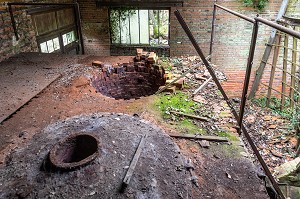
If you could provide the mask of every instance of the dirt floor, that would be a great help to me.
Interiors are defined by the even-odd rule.
[[[263,182],[256,176],[259,171],[253,164],[241,141],[233,141],[227,144],[211,143],[209,148],[201,148],[198,141],[171,138],[166,134],[177,131],[172,127],[163,125],[164,122],[153,115],[148,106],[154,100],[155,96],[143,97],[139,99],[125,100],[116,100],[97,93],[94,88],[90,86],[90,79],[96,72],[97,68],[91,66],[92,61],[97,60],[114,64],[130,61],[131,57],[104,57],[82,56],[64,56],[51,54],[39,55],[30,53],[11,59],[19,61],[29,60],[34,63],[38,63],[42,60],[46,60],[51,64],[50,73],[60,73],[61,77],[50,85],[0,125],[0,156],[1,176],[0,190],[10,194],[32,198],[40,196],[46,196],[56,198],[71,198],[74,191],[84,197],[99,197],[108,193],[110,189],[114,190],[121,179],[120,175],[124,173],[123,164],[114,163],[114,167],[120,169],[115,174],[121,174],[114,178],[110,177],[112,187],[108,186],[105,191],[96,190],[105,186],[99,183],[85,189],[82,184],[88,181],[83,174],[93,168],[101,170],[99,163],[99,159],[89,166],[68,175],[73,176],[77,173],[82,181],[77,184],[68,184],[69,195],[54,195],[65,190],[63,187],[53,188],[57,180],[57,174],[47,174],[37,171],[37,165],[44,157],[46,153],[60,137],[60,132],[70,124],[87,128],[93,114],[99,115],[104,112],[113,113],[124,113],[129,115],[120,117],[130,118],[138,123],[140,119],[147,120],[164,130],[157,130],[162,138],[157,154],[160,158],[165,158],[164,153],[168,154],[170,159],[155,163],[151,160],[143,160],[144,167],[140,170],[143,175],[144,182],[136,184],[129,194],[117,195],[121,198],[241,198],[268,198]],[[206,98],[208,107],[219,113],[219,120],[214,120],[216,125],[201,124],[211,130],[218,126],[234,132],[232,117],[223,100],[212,101],[208,97],[215,97],[220,95],[208,94]],[[186,170],[184,164],[178,166],[172,155],[178,145],[184,160],[191,160],[194,166],[199,188],[192,183],[190,174]],[[137,142],[137,138],[143,130],[138,133],[132,133],[128,136],[120,134],[120,138],[129,139],[123,143],[133,142],[123,151],[131,155]],[[109,136],[112,142],[119,134],[115,133]],[[169,168],[165,174],[158,171],[164,167]],[[148,172],[150,168],[154,169],[152,173],[156,175],[154,179]],[[103,169],[114,168],[105,162]],[[25,175],[24,168],[29,169],[31,176]],[[170,152],[164,152],[162,145],[165,144]],[[158,189],[152,187],[161,186],[157,195],[153,195]],[[102,175],[98,174],[92,174],[97,180]],[[17,162],[24,156],[24,163]],[[151,139],[156,143],[154,133]],[[39,150],[38,146],[41,142],[43,147]],[[48,181],[51,182],[49,187],[45,187]],[[150,185],[145,188],[139,185]],[[149,159],[153,153],[148,153]],[[21,179],[19,184],[13,184]],[[163,183],[165,178],[168,183]],[[106,143],[107,148],[111,145]],[[183,173],[177,171],[182,169]],[[127,126],[126,122],[122,125]],[[120,161],[129,161],[121,159]]]

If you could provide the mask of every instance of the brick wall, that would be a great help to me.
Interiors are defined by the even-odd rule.
[[[17,41],[12,27],[10,15],[5,8],[0,11],[0,61],[1,61],[11,56],[20,52],[34,52],[38,51],[35,37],[35,33],[32,24],[31,18],[24,10],[14,11],[14,15],[18,29],[19,40]]]
[[[86,54],[106,56],[110,56],[110,41],[108,15],[108,8],[105,7],[101,8],[96,8],[96,1],[88,0],[79,0],[78,2],[80,6],[81,15],[82,23],[82,29],[85,51]]]
[[[5,4],[8,2],[29,2],[25,0],[8,0],[0,3],[0,61],[1,61],[15,54],[22,52],[38,52],[38,50],[34,28],[32,22],[31,16],[27,14],[27,7],[17,6],[12,6],[14,16],[16,23],[17,28],[17,32],[19,36],[19,40],[17,42],[16,40],[12,25],[10,14],[8,11],[8,6]],[[60,3],[67,3],[74,2],[71,0],[48,0],[46,1],[36,0],[34,2]]]
[[[228,90],[230,96],[240,96],[243,84],[252,31],[252,24],[230,14],[218,9],[217,13],[215,41],[212,59],[212,63],[216,64],[225,74],[229,76],[229,80],[224,84],[224,88]],[[211,33],[211,28],[214,0],[185,0],[182,7],[172,7],[170,19],[170,56],[197,55],[188,38],[178,22],[173,12],[178,9],[187,23],[203,51],[205,55],[209,55],[209,48]],[[79,2],[81,9],[82,20],[84,29],[84,41],[87,53],[99,55],[116,55],[116,53],[125,51],[132,52],[127,49],[122,50],[114,48],[110,48],[108,13],[107,8],[96,8],[95,2],[90,0],[80,0]],[[251,81],[254,79],[254,73],[259,64],[263,52],[265,48],[265,44],[270,34],[270,28],[262,25],[260,25],[256,53]],[[253,8],[244,6],[241,1],[231,0],[219,0],[218,4],[253,18],[258,14]],[[259,14],[262,17],[270,20],[274,20],[281,4],[281,0],[270,0],[264,12]]]

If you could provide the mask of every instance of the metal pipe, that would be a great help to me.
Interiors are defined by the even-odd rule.
[[[10,15],[12,25],[16,39],[17,40],[19,40],[19,37],[17,32],[16,23],[13,15],[13,11],[11,5],[12,4],[8,4],[8,8]]]
[[[216,13],[216,4],[214,4],[213,15],[212,25],[211,34],[210,48],[209,55],[212,55],[212,50],[214,42],[215,27]],[[216,3],[216,0],[215,1]]]
[[[239,129],[238,133],[241,134],[241,127],[243,119],[245,106],[247,98],[247,95],[249,84],[253,62],[254,55],[256,43],[258,32],[258,23],[256,20],[253,26],[251,42],[248,58],[247,66],[244,83],[242,96],[241,101],[238,124],[240,128]]]
[[[255,23],[255,20],[251,18],[239,13],[224,7],[217,4],[215,4],[217,7],[234,15],[244,19],[245,20],[252,23]]]
[[[300,39],[300,32],[287,28],[278,24],[262,18],[260,17],[256,17],[255,20],[264,24],[270,26],[274,28],[290,35],[299,39]]]
[[[238,119],[238,115],[235,110],[227,95],[223,89],[212,68],[209,63],[205,58],[205,57],[196,41],[187,25],[178,10],[177,9],[174,13],[177,19],[181,25],[185,32],[189,38],[195,49],[201,58],[202,60],[209,72],[215,82],[217,86],[227,103],[236,119],[237,121]],[[242,124],[241,126],[242,130],[252,149],[256,155],[264,170],[266,174],[270,180],[280,198],[284,199],[284,197],[277,183],[272,175],[263,159],[246,129],[244,125]]]
[[[77,29],[80,42],[81,52],[82,55],[85,54],[84,44],[83,39],[82,33],[81,22],[80,11],[79,7],[79,3],[75,2],[77,3],[74,3],[75,13],[76,17]]]
[[[19,2],[9,2],[7,3],[8,7],[10,5],[74,5],[74,3],[33,3]]]

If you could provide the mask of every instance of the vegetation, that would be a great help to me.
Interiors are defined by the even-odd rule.
[[[188,133],[195,134],[197,133],[202,134],[206,131],[200,128],[190,119],[189,119],[182,117],[178,117],[170,113],[169,111],[172,110],[185,113],[194,114],[195,114],[195,110],[199,108],[199,104],[196,103],[189,99],[188,95],[182,92],[178,92],[175,94],[164,94],[166,93],[161,94],[156,98],[155,103],[154,102],[156,108],[159,112],[163,119],[168,120],[168,124],[173,124],[178,131],[182,133]]]
[[[255,8],[259,11],[263,11],[263,10],[265,7],[268,1],[269,0],[243,0],[243,3],[247,6],[251,6]]]
[[[281,116],[290,121],[293,127],[295,127],[297,124],[299,127],[300,123],[300,119],[299,116],[300,112],[300,108],[296,106],[294,108],[290,107],[289,106],[290,102],[287,98],[285,101],[284,107],[286,108],[281,109],[281,100],[275,97],[271,97],[270,102],[269,108],[275,113]],[[258,106],[263,107],[263,108],[267,107],[267,98],[265,97],[261,98],[257,98],[252,100],[252,102]]]
[[[217,135],[222,137],[226,137],[231,141],[239,141],[239,138],[231,133],[229,132],[220,131],[216,132]]]

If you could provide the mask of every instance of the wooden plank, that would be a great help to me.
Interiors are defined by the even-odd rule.
[[[184,116],[191,118],[196,119],[203,121],[207,121],[206,122],[210,121],[209,118],[205,117],[198,116],[184,113],[175,111],[168,111],[171,113]]]
[[[257,90],[263,74],[263,72],[265,68],[266,63],[270,55],[272,47],[273,42],[274,43],[277,30],[274,28],[273,28],[267,45],[263,55],[262,60],[258,69],[256,72],[256,76],[252,87],[248,98],[250,99],[254,98],[255,94]],[[288,0],[283,0],[279,11],[277,15],[276,21],[282,18],[283,15],[285,14],[288,3]]]
[[[283,67],[282,84],[282,88],[281,101],[281,105],[280,107],[281,111],[284,109],[285,105],[285,95],[284,95],[286,92],[286,77],[287,65],[288,49],[287,50],[288,44],[288,36],[289,35],[285,34],[284,43],[284,48],[283,63]]]
[[[203,83],[202,85],[193,92],[193,95],[195,95],[205,87],[212,79],[212,77],[211,77],[204,82]]]
[[[296,68],[297,54],[296,49],[297,51],[297,40],[294,36],[293,38],[293,44],[292,57],[291,74],[291,81],[290,98],[293,99],[294,99],[295,92],[294,88],[295,90],[295,82]],[[293,107],[294,107],[294,103],[295,104],[293,100],[290,101],[290,106]]]
[[[123,180],[122,186],[122,190],[120,191],[123,191],[129,184],[134,171],[139,158],[141,153],[144,146],[145,141],[147,137],[147,134],[146,134],[144,135],[143,135],[141,139],[137,149],[132,160],[125,176]]]
[[[160,93],[169,87],[174,83],[180,79],[181,78],[185,76],[193,70],[202,65],[203,65],[203,64],[202,60],[201,62],[195,65],[191,68],[185,72],[180,76],[176,78],[171,82],[164,87],[158,90],[155,94],[159,94]],[[210,55],[205,58],[207,59],[211,58],[210,57]]]
[[[167,134],[171,137],[179,138],[192,139],[205,140],[209,141],[222,142],[228,142],[228,138],[225,137],[213,136],[196,135],[191,134]]]
[[[266,104],[268,108],[270,105],[270,101],[272,89],[271,89],[273,85],[273,83],[275,72],[276,67],[278,59],[279,53],[280,48],[279,45],[281,41],[281,35],[278,35],[277,34],[275,43],[276,45],[274,49],[274,53],[272,62],[272,66],[271,71],[269,84],[267,96],[267,100]]]

